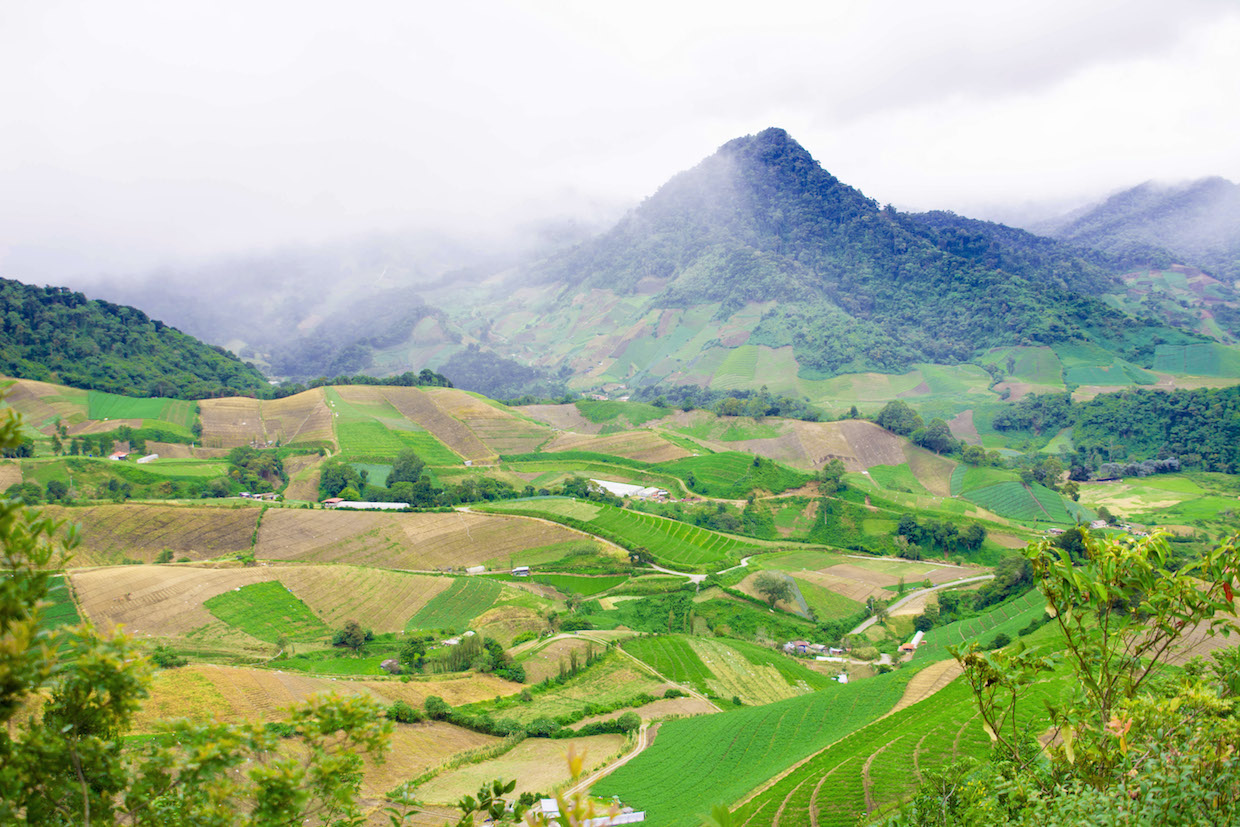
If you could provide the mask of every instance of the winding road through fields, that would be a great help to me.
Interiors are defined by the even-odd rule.
[[[993,573],[955,580],[925,588],[915,590],[907,594],[888,606],[888,612],[898,608],[918,597],[923,596],[941,590],[986,580],[994,579]],[[854,635],[862,633],[877,622],[877,616],[871,616],[854,628],[850,633]]]

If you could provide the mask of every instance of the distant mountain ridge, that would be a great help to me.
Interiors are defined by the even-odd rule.
[[[1030,228],[1056,238],[1136,261],[1164,268],[1174,263],[1195,266],[1218,278],[1228,280],[1240,279],[1240,186],[1220,177],[1209,177],[1171,186],[1148,182],[1113,195],[1097,205]]]
[[[136,396],[176,397],[190,399],[251,393],[269,385],[262,373],[221,348],[209,346],[148,316],[136,308],[93,299],[61,287],[36,287],[13,280],[0,279],[0,374]]]
[[[801,369],[820,375],[863,370],[901,372],[916,362],[967,362],[980,348],[1106,339],[1112,347],[1126,347],[1135,332],[1177,339],[1180,334],[1125,316],[1091,297],[1116,283],[1101,257],[1000,225],[945,218],[946,213],[911,216],[886,208],[835,178],[782,129],[773,128],[729,142],[692,169],[675,176],[610,231],[524,271],[525,283],[562,285],[561,305],[583,289],[605,289],[623,295],[650,293],[647,308],[684,308],[718,302],[718,319],[755,303],[772,302],[747,340],[749,344],[794,348]]]

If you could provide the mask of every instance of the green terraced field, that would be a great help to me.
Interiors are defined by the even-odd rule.
[[[624,574],[605,576],[588,576],[564,574],[538,574],[530,578],[538,582],[543,583],[565,593],[574,593],[589,597],[611,589],[628,581],[630,577]]]
[[[593,423],[600,424],[615,423],[622,418],[634,427],[648,422],[664,418],[671,413],[670,409],[642,403],[598,400],[578,400],[575,404],[582,416]]]
[[[724,714],[669,721],[661,725],[657,739],[647,750],[596,784],[591,792],[602,797],[618,795],[628,804],[647,813],[647,820],[662,827],[696,827],[713,804],[729,804],[763,781],[806,756],[881,716],[897,702],[914,670],[907,669],[849,685],[831,684],[813,693],[759,707],[748,707]]]
[[[882,488],[912,493],[929,495],[930,493],[912,472],[909,465],[905,464],[890,466],[874,466],[869,469],[869,476],[875,480]]]
[[[1158,380],[1155,375],[1132,363],[1116,357],[1113,353],[1095,344],[1084,343],[1080,344],[1057,344],[1053,348],[1064,364],[1064,378],[1067,383],[1081,385],[1121,386],[1134,384],[1143,385],[1153,384]]]
[[[473,619],[479,616],[493,605],[502,591],[501,585],[493,579],[485,577],[461,577],[455,579],[451,586],[434,597],[411,618],[406,625],[406,630],[421,629],[445,629],[455,631],[464,631]]]
[[[655,469],[667,471],[685,480],[693,490],[703,495],[728,499],[741,499],[753,491],[759,489],[778,494],[809,482],[812,476],[763,458],[755,465],[755,455],[730,451],[681,459],[656,465]]]
[[[248,585],[216,596],[204,602],[205,608],[222,621],[258,639],[273,642],[282,634],[296,641],[321,640],[331,631],[305,604],[277,580]]]
[[[587,597],[596,595],[629,581],[631,576],[624,574],[616,575],[594,576],[563,574],[533,574],[529,576],[517,577],[508,573],[484,575],[488,578],[504,582],[523,581],[531,581],[548,585],[566,594],[574,593]]]
[[[964,493],[964,498],[1003,517],[1023,521],[1036,521],[1063,524],[1075,524],[1075,517],[1070,516],[1060,495],[1035,483],[1028,487],[1017,481],[1009,481],[970,490]]]
[[[673,682],[692,685],[700,692],[706,691],[708,681],[712,680],[715,676],[683,637],[660,635],[651,637],[633,638],[625,641],[622,645],[623,649],[648,664],[658,672]]]
[[[726,645],[737,651],[749,662],[757,666],[771,666],[793,686],[803,683],[816,690],[836,683],[832,678],[810,669],[795,659],[774,650],[755,644],[727,638]]]
[[[1005,482],[1016,481],[1017,477],[1013,472],[991,467],[975,467],[963,465],[959,465],[952,471],[951,482],[951,492],[953,496],[959,496],[968,491]]]
[[[753,384],[757,367],[758,357],[758,347],[751,345],[744,345],[730,350],[716,371],[711,382],[711,388],[725,390],[746,387]]]
[[[819,621],[823,621],[851,616],[862,608],[862,604],[814,583],[798,578],[794,574],[793,578],[806,602]],[[889,526],[883,521],[883,533],[889,533],[894,526],[894,522]]]
[[[755,547],[742,540],[714,532],[689,524],[616,507],[560,498],[540,498],[477,506],[479,510],[521,514],[554,520],[597,535],[632,549],[644,548],[661,562],[672,565],[702,568],[732,560],[739,552]]]
[[[460,456],[455,453],[426,430],[399,430],[393,432],[405,448],[412,449],[428,466],[437,466],[460,465],[463,461]]]
[[[345,422],[342,417],[337,425],[337,434],[342,454],[346,456],[374,457],[379,458],[394,458],[406,447],[405,443],[383,424],[373,420]]]
[[[48,631],[64,626],[70,626],[79,624],[81,619],[64,580],[64,576],[55,576],[50,579],[50,584],[46,600],[51,604],[44,607],[39,617],[38,629]]]
[[[155,420],[171,423],[185,429],[191,428],[196,418],[195,403],[182,400],[151,398],[133,398],[90,389],[87,396],[88,418],[94,420],[136,419],[147,420]]]
[[[1213,343],[1199,343],[1186,345],[1160,345],[1156,346],[1153,370],[1162,372],[1200,376],[1235,377],[1240,376],[1240,348]]]
[[[1021,629],[1044,614],[1045,601],[1039,592],[1035,589],[982,615],[933,628],[927,632],[914,657],[918,662],[928,662],[949,657],[947,647],[960,645],[972,641],[984,646],[1000,633],[1004,633],[1014,640]]]

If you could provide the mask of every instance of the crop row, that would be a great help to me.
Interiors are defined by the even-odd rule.
[[[782,808],[780,825],[795,827],[817,824],[826,827],[854,825],[869,812],[896,804],[913,793],[925,772],[943,767],[964,756],[984,758],[990,745],[979,722],[973,697],[965,682],[957,680],[928,700],[865,727],[834,744],[745,805],[739,813],[738,823],[755,827],[772,823],[775,812]],[[1062,688],[1062,679],[1052,679],[1035,686],[1019,707],[1018,726],[1033,725],[1036,730],[1045,712],[1045,702]]]
[[[934,628],[927,632],[922,644],[915,656],[919,661],[937,659],[944,656],[946,646],[957,646],[973,640],[984,645],[1002,632],[1014,640],[1020,631],[1032,621],[1041,617],[1044,612],[1044,601],[1037,590],[1032,590],[1025,595],[993,609],[982,615]]]
[[[899,699],[912,670],[904,670],[855,684],[826,686],[818,692],[759,707],[746,708],[722,715],[671,721],[662,725],[653,746],[595,786],[593,793],[603,796],[620,795],[637,809],[645,810],[652,821],[670,827],[689,827],[715,803],[731,803],[759,783],[806,756],[883,715]]]
[[[1069,522],[1061,503],[1058,510],[1060,516],[1053,516],[1046,511],[1032,492],[1019,482],[1009,481],[968,491],[964,495],[966,499],[1003,517],[1025,521],[1040,521]]]
[[[409,620],[405,629],[441,629],[464,630],[472,620],[490,608],[500,594],[502,587],[495,580],[483,577],[463,577],[456,579],[448,589],[436,595]]]
[[[773,667],[792,685],[803,682],[816,690],[833,683],[833,679],[812,670],[788,656],[768,648],[754,644],[735,640],[728,640],[727,645],[736,650],[748,661],[756,666],[768,665]]]
[[[491,506],[485,510],[524,514],[552,520],[607,539],[631,550],[646,550],[661,562],[675,565],[704,567],[727,559],[730,553],[748,547],[742,541],[685,523],[606,505],[599,505],[563,500],[550,499],[517,502]]]
[[[327,626],[305,604],[277,580],[248,585],[217,595],[204,602],[205,608],[222,621],[258,639],[274,642],[282,635],[294,640],[315,640],[323,638],[328,631]]]
[[[88,418],[94,420],[136,419],[149,420],[160,420],[173,423],[187,429],[191,427],[196,417],[192,402],[155,398],[133,398],[95,390],[90,390],[87,397]]]
[[[622,646],[628,652],[648,664],[658,672],[674,682],[692,684],[701,691],[705,691],[707,682],[715,677],[684,638],[676,636],[655,636],[657,637],[634,638],[624,642]]]

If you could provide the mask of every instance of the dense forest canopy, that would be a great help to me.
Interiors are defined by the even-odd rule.
[[[259,371],[219,347],[209,346],[148,316],[135,308],[86,298],[83,294],[57,287],[40,288],[0,278],[0,373],[135,396],[196,398],[257,392],[269,384]]]
[[[1086,402],[1073,403],[1068,394],[1030,394],[995,416],[993,426],[1000,431],[1029,431],[1039,434],[1071,426],[1078,459],[1096,469],[1100,464],[1174,457],[1186,467],[1234,474],[1240,467],[1240,386],[1220,389],[1175,390],[1131,390],[1100,395]]]

